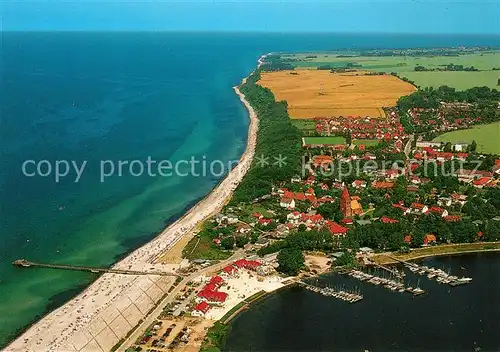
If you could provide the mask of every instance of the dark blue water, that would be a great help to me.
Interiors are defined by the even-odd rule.
[[[297,287],[286,290],[265,299],[243,313],[234,320],[227,342],[226,351],[368,351],[372,352],[409,351],[413,352],[440,351],[474,351],[477,347],[482,351],[499,351],[500,307],[496,302],[500,292],[500,284],[496,278],[500,270],[500,254],[476,254],[424,260],[425,265],[450,270],[453,275],[473,277],[472,283],[464,286],[450,287],[407,272],[406,285],[415,287],[418,283],[427,293],[422,296],[415,297],[407,293],[395,292],[347,277],[329,275],[319,280],[320,286],[359,288],[364,296],[363,300],[354,304],[350,304]]]
[[[479,36],[315,35],[184,33],[16,33],[3,32],[1,45],[0,106],[0,286],[0,345],[40,315],[64,302],[95,278],[90,274],[68,272],[19,270],[10,266],[13,259],[24,258],[39,261],[107,265],[144,243],[206,193],[218,182],[219,177],[153,177],[146,175],[135,177],[126,173],[121,177],[111,177],[100,183],[100,162],[108,159],[117,164],[120,160],[179,160],[194,157],[226,161],[237,159],[244,149],[248,124],[246,111],[231,88],[253,69],[259,56],[270,51],[297,51],[348,48],[387,48],[474,45],[496,45],[499,38]],[[75,171],[57,182],[51,177],[25,177],[20,169],[25,160],[46,160],[53,165],[58,160],[74,161],[77,165],[87,162],[79,182],[75,183]]]

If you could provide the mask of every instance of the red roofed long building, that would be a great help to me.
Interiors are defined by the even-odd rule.
[[[348,230],[348,228],[342,226],[335,222],[331,221],[326,221],[326,226],[331,233],[335,236],[344,236],[347,234]]]

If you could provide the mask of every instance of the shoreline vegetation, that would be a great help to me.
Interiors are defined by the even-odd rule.
[[[98,320],[106,323],[101,330],[105,330],[109,311],[117,310],[121,312],[119,307],[124,307],[124,300],[130,302],[129,296],[133,292],[143,292],[144,278],[149,279],[161,287],[169,287],[173,286],[174,277],[169,277],[170,281],[159,284],[160,277],[152,275],[140,278],[130,275],[104,274],[98,278],[82,292],[60,307],[47,314],[24,331],[6,346],[6,351],[42,350],[75,350],[73,339],[83,344],[82,348],[87,344],[96,345],[97,341],[93,339],[94,334],[90,334],[91,324]],[[236,188],[250,168],[256,149],[259,121],[253,107],[248,102],[239,87],[233,87],[236,93],[249,112],[249,124],[246,149],[241,156],[238,163],[215,188],[181,217],[162,231],[153,239],[113,265],[111,268],[148,271],[171,271],[173,275],[176,268],[157,262],[167,251],[174,247],[179,240],[195,231],[203,221],[217,213],[231,199]],[[134,325],[141,325],[150,312],[154,310],[166,292],[161,291],[154,303],[147,293],[143,293],[150,301],[144,313],[138,310],[139,314]],[[127,329],[122,335],[117,337],[112,330],[106,342],[110,348],[120,341],[120,339],[130,334]],[[246,78],[242,80],[241,87],[247,82]]]
[[[500,242],[478,242],[476,243],[443,244],[422,248],[414,249],[408,253],[401,254],[403,253],[394,252],[389,254],[387,253],[374,254],[371,259],[378,264],[398,264],[397,260],[391,258],[395,258],[399,260],[409,261],[418,260],[431,257],[458,255],[487,252],[493,252],[500,251]]]

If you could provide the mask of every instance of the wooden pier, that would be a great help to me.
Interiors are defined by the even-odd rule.
[[[15,266],[25,268],[35,267],[44,268],[57,269],[79,271],[85,271],[95,273],[110,273],[128,275],[149,275],[172,276],[178,276],[172,273],[156,271],[139,271],[119,269],[94,267],[84,266],[68,265],[64,264],[53,264],[32,262],[25,259],[20,259],[11,263]]]
[[[422,276],[426,275],[430,279],[435,279],[439,283],[450,284],[448,285],[455,286],[462,285],[470,283],[472,280],[472,278],[455,276],[445,272],[441,269],[436,269],[431,267],[423,266],[413,263],[395,258],[396,257],[388,256],[392,259],[402,263],[411,271],[415,274],[422,275]]]
[[[392,269],[384,265],[376,263],[377,262],[371,261],[370,260],[370,264],[374,266],[389,272],[390,273],[400,279],[402,279],[405,275],[405,273],[397,270]]]

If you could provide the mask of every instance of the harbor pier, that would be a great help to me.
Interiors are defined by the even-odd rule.
[[[129,275],[148,275],[171,276],[178,276],[175,274],[166,272],[156,271],[140,271],[120,269],[106,268],[83,266],[63,264],[58,264],[40,263],[29,261],[25,259],[20,259],[13,262],[12,264],[17,267],[26,268],[37,267],[42,268],[57,269],[79,271],[85,271],[95,273],[109,273]]]

